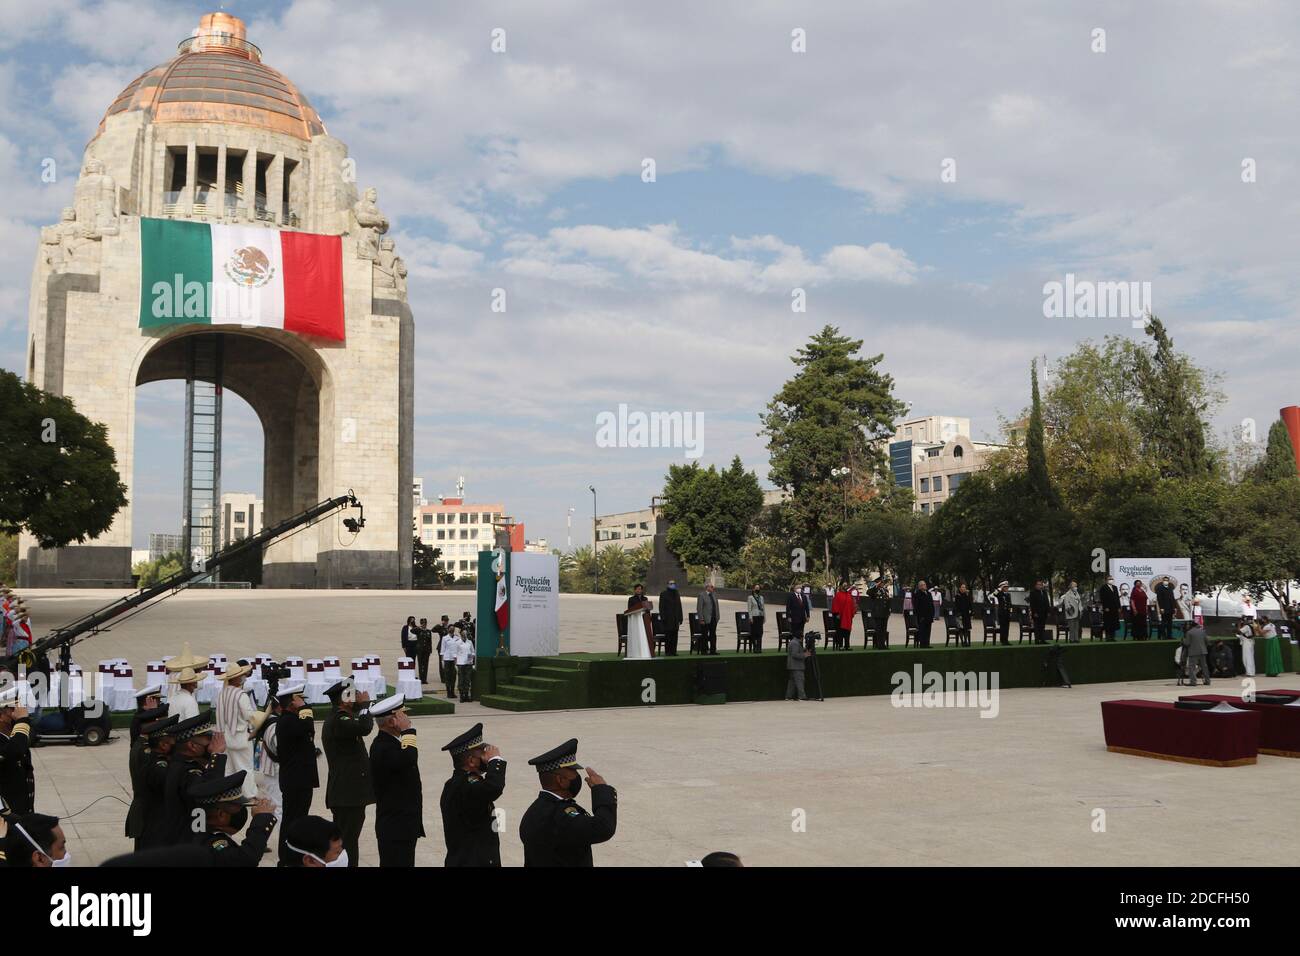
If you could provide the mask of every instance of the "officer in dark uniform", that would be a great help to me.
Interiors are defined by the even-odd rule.
[[[1003,581],[999,583],[995,596],[997,607],[998,630],[1001,644],[1005,645],[1009,644],[1009,634],[1012,611],[1012,601],[1009,591],[1009,582]]]
[[[276,822],[273,803],[265,798],[259,798],[251,806],[252,820],[249,824],[250,808],[243,803],[242,787],[247,771],[241,770],[232,775],[210,773],[189,789],[196,806],[204,809],[206,817],[206,829],[196,841],[208,850],[214,866],[255,867],[259,865]],[[249,831],[242,845],[235,837],[247,823]]]
[[[140,804],[139,816],[140,832],[136,840],[137,851],[160,848],[169,845],[168,821],[164,811],[166,784],[171,757],[175,744],[174,731],[180,720],[179,715],[173,715],[142,727],[142,734],[148,738],[149,753],[143,769],[142,780],[143,789],[135,791]],[[128,828],[132,824],[128,815]]]
[[[454,771],[444,786],[440,802],[447,851],[444,865],[448,867],[467,866],[496,867],[501,866],[499,835],[495,826],[495,801],[503,794],[506,778],[506,762],[496,747],[484,742],[482,734],[483,726],[480,722],[442,748],[452,756]]]
[[[18,815],[32,813],[34,808],[35,784],[34,771],[30,750],[31,727],[26,708],[20,704],[18,688],[14,686],[0,694],[0,797],[11,813]]]
[[[283,806],[279,843],[280,865],[289,865],[289,855],[285,850],[287,830],[292,822],[308,815],[311,808],[313,790],[319,786],[314,720],[311,709],[306,706],[302,695],[305,690],[305,682],[280,686],[276,695],[282,709],[276,723],[276,739]]]
[[[135,754],[135,745],[140,736],[142,726],[147,723],[151,723],[167,715],[167,708],[161,705],[161,695],[163,687],[162,683],[155,683],[142,689],[135,695],[137,710],[132,717],[129,733],[129,738],[132,745],[132,753]],[[162,709],[162,713],[156,715],[155,711]]]
[[[1106,582],[1100,589],[1099,594],[1103,610],[1103,625],[1105,634],[1104,641],[1114,641],[1119,628],[1122,604],[1119,589],[1114,583],[1113,577],[1108,576]]]
[[[365,823],[366,807],[375,802],[370,765],[363,739],[374,729],[374,721],[368,710],[369,698],[366,693],[356,691],[353,679],[348,677],[332,685],[325,693],[333,705],[321,728],[321,739],[327,763],[326,803],[342,833],[351,868],[359,866],[359,838]]]
[[[405,697],[399,693],[371,705],[370,712],[377,722],[379,731],[371,745],[369,758],[376,802],[375,832],[381,867],[414,867],[416,840],[425,836],[422,821],[422,788],[419,771],[416,732],[404,710]]]
[[[578,771],[584,769],[576,760],[577,740],[573,738],[556,749],[527,761],[538,770],[542,790],[524,815],[520,825],[520,836],[525,850],[525,866],[556,866],[593,867],[592,845],[607,841],[615,835],[617,821],[617,792],[592,769],[587,770],[587,781],[592,790],[592,813],[588,812],[574,801],[583,783]]]
[[[133,840],[137,851],[142,850],[141,841],[145,833],[146,821],[158,812],[160,805],[153,798],[147,778],[154,756],[154,744],[161,736],[155,739],[154,734],[175,725],[180,720],[178,716],[168,717],[163,706],[152,710],[139,712],[133,719],[134,740],[129,757],[129,773],[132,789],[132,799],[125,822],[125,835]],[[165,779],[166,758],[164,758],[164,772],[160,781]],[[146,719],[147,715],[153,715],[151,720]],[[158,794],[163,792],[159,785]]]
[[[173,753],[167,769],[164,785],[162,814],[165,818],[165,844],[193,843],[196,834],[203,831],[202,818],[194,813],[195,807],[190,789],[209,773],[225,773],[224,741],[215,730],[214,710],[209,710],[172,726],[171,735],[175,741]]]

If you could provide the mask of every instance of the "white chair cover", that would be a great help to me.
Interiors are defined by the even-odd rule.
[[[129,664],[119,664],[114,672],[116,676],[112,710],[119,711],[133,711],[136,705],[133,671]]]
[[[373,687],[368,668],[366,658],[353,658],[351,662],[351,675],[353,679],[356,692],[364,692],[370,694],[374,699]]]
[[[161,659],[147,662],[146,685],[156,683],[162,684],[161,700],[165,703],[169,698],[171,686],[167,679],[164,663]]]
[[[367,654],[366,659],[369,673],[373,688],[372,697],[386,696],[388,691],[386,680],[382,672],[381,661],[377,654]]]
[[[288,683],[294,683],[305,682],[306,676],[304,662],[301,657],[293,656],[285,658],[284,665],[289,668],[290,673]]]
[[[318,704],[325,701],[326,697],[324,692],[329,685],[325,680],[323,660],[318,659],[309,659],[306,663],[306,686],[303,699],[309,704]]]
[[[398,675],[397,684],[397,692],[401,693],[406,700],[419,700],[423,695],[422,686],[419,681],[416,669],[416,663],[414,659],[409,657],[398,657],[397,662]]]
[[[342,679],[340,658],[337,656],[327,656],[323,658],[325,679],[328,686],[336,683]]]

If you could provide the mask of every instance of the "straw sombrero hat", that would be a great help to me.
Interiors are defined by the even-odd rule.
[[[246,661],[241,660],[236,662],[233,666],[228,665],[227,669],[223,672],[217,675],[217,679],[224,682],[246,676],[252,673],[253,667]]]
[[[164,666],[169,673],[188,670],[192,671],[204,669],[208,666],[210,660],[206,657],[199,657],[192,654],[189,643],[185,642],[183,646],[183,651],[181,655],[167,659]]]

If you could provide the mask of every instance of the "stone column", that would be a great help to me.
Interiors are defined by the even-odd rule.
[[[217,203],[216,218],[221,219],[225,218],[226,171],[227,163],[227,146],[223,144],[218,147],[216,183]]]
[[[267,207],[273,213],[272,221],[283,226],[284,180],[284,157],[283,153],[277,153],[268,170],[267,177]]]
[[[196,196],[197,166],[197,145],[192,141],[187,144],[186,151],[186,179],[185,190],[182,201],[182,207],[188,215],[192,215]]]
[[[242,175],[244,192],[244,200],[242,213],[244,220],[251,221],[255,218],[256,186],[256,174],[257,156],[256,149],[250,146],[246,152],[243,165],[243,171]]]

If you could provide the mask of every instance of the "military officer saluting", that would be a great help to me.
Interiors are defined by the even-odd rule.
[[[355,690],[353,678],[347,677],[334,684],[324,692],[333,705],[321,728],[321,740],[327,762],[326,803],[342,833],[350,867],[359,866],[359,838],[364,825],[367,806],[375,802],[370,769],[364,739],[373,730],[374,721],[369,711],[369,695]]]
[[[0,693],[0,798],[12,813],[20,815],[34,812],[35,783],[34,769],[30,751],[30,722],[27,711],[20,701],[18,688],[14,686]]]
[[[286,851],[287,832],[293,821],[309,815],[312,802],[312,791],[319,786],[313,713],[304,702],[305,682],[280,685],[276,695],[281,708],[275,727],[280,786],[283,797],[283,808],[279,846],[281,865],[289,865],[293,854]]]
[[[214,866],[254,867],[258,866],[276,822],[271,801],[259,797],[251,806],[252,819],[249,823],[250,808],[244,804],[243,785],[247,771],[241,770],[233,774],[215,773],[207,775],[190,788],[190,794],[196,806],[203,809],[206,817],[206,829],[198,841],[209,850]],[[248,833],[242,845],[234,837],[248,824]]]
[[[369,757],[376,804],[375,832],[381,867],[414,867],[416,841],[425,835],[422,822],[422,787],[419,772],[416,732],[404,710],[405,697],[399,693],[371,705],[370,712],[378,723],[379,731],[371,745]]]
[[[501,866],[499,836],[495,827],[494,802],[503,794],[506,778],[506,762],[496,747],[483,742],[483,726],[480,722],[441,749],[450,753],[455,770],[444,786],[440,802],[447,851],[444,865],[448,867],[465,866],[497,867]]]
[[[195,835],[203,830],[201,816],[196,815],[191,789],[209,772],[224,773],[225,766],[224,743],[222,736],[215,731],[215,718],[212,709],[192,718],[181,720],[172,726],[169,732],[176,742],[166,773],[163,795],[163,814],[166,820],[166,836],[164,842],[171,845],[192,843]]]
[[[146,831],[146,823],[162,804],[153,797],[161,795],[168,757],[154,750],[163,738],[162,732],[178,723],[178,716],[167,717],[165,708],[158,707],[152,710],[140,712],[141,721],[138,727],[134,727],[136,735],[129,756],[129,775],[132,787],[132,800],[125,820],[125,835],[134,840],[136,852],[144,848],[141,843]],[[149,773],[158,756],[162,759],[162,773],[154,777],[155,789],[150,788]],[[152,720],[142,719],[151,714]]]
[[[607,841],[615,835],[617,821],[617,792],[593,769],[587,769],[587,781],[592,790],[592,812],[588,812],[574,801],[582,786],[582,779],[577,772],[585,768],[576,762],[577,739],[572,740],[527,762],[538,770],[542,790],[524,815],[520,825],[520,836],[525,850],[525,866],[556,866],[593,867],[592,845]]]

